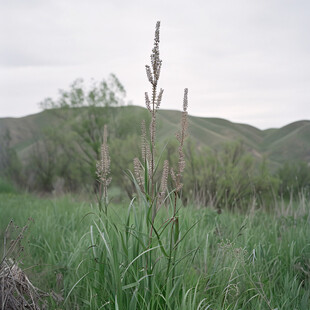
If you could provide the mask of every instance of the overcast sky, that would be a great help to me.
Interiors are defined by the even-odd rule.
[[[67,89],[74,79],[81,77],[88,83],[93,78],[98,81],[115,72],[127,91],[127,101],[137,105],[144,105],[144,92],[150,89],[145,76],[145,64],[149,64],[156,21],[161,20],[161,57],[163,61],[160,86],[165,89],[162,105],[162,109],[182,109],[183,88],[189,87],[189,113],[198,116],[223,118],[236,122],[247,123],[260,128],[280,127],[296,120],[310,119],[310,0],[292,0],[228,0],[224,1],[194,0],[147,1],[95,0],[0,0],[0,117],[29,115],[40,111],[38,103],[47,97],[57,98],[58,89]]]

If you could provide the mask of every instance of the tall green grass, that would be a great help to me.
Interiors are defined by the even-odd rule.
[[[310,228],[309,203],[304,200],[280,207],[272,213],[261,210],[253,210],[243,214],[225,211],[220,215],[209,209],[184,208],[179,211],[182,218],[180,230],[185,231],[191,228],[178,249],[180,257],[188,255],[177,266],[176,273],[178,277],[168,295],[160,294],[166,284],[165,265],[161,248],[154,246],[153,255],[158,261],[155,266],[153,275],[143,278],[146,254],[142,252],[143,246],[138,240],[149,237],[135,234],[146,224],[143,219],[144,209],[138,205],[132,206],[128,223],[128,206],[110,205],[110,220],[98,219],[95,210],[87,203],[76,202],[72,197],[53,199],[40,199],[25,195],[0,194],[0,225],[2,234],[10,219],[21,226],[26,223],[28,217],[32,217],[33,221],[25,238],[25,251],[23,259],[23,268],[37,286],[47,291],[53,290],[63,296],[64,300],[58,305],[51,298],[49,309],[133,309],[299,309],[304,310],[309,309],[310,297]],[[160,212],[158,221],[167,217],[165,209]],[[60,284],[57,278],[60,274],[63,280]],[[167,235],[162,241],[166,244]],[[97,226],[92,224],[95,219]]]
[[[169,169],[169,164],[168,160],[163,161],[156,151],[156,133],[157,111],[161,104],[163,89],[158,90],[158,84],[162,62],[159,56],[159,38],[160,22],[156,23],[154,45],[151,56],[151,66],[146,65],[146,73],[151,86],[151,94],[145,93],[146,106],[151,116],[150,129],[146,130],[145,122],[142,122],[142,128],[141,159],[134,158],[134,173],[129,172],[129,176],[135,187],[138,203],[132,199],[126,218],[118,221],[113,221],[108,210],[108,187],[111,181],[110,172],[110,160],[106,127],[103,136],[103,143],[101,149],[101,159],[97,163],[97,172],[99,187],[97,196],[99,213],[97,218],[90,227],[93,256],[97,264],[93,267],[95,271],[87,274],[98,292],[95,308],[105,307],[109,309],[173,309],[183,307],[190,310],[187,300],[191,300],[191,294],[187,294],[188,298],[184,300],[183,295],[186,288],[183,283],[183,265],[195,250],[180,254],[181,243],[189,230],[180,230],[180,224],[182,217],[178,214],[179,208],[178,202],[182,186],[182,176],[185,166],[183,149],[187,128],[187,118],[188,90],[184,90],[183,108],[180,131],[176,134],[179,143],[177,167]],[[170,202],[165,216],[160,216],[160,209],[164,208],[165,202]],[[170,174],[173,182],[173,189],[168,189],[168,180]]]
[[[12,193],[17,193],[17,189],[15,188],[13,184],[12,184],[6,180],[0,177],[0,191],[1,195],[3,193],[9,193],[14,194]]]

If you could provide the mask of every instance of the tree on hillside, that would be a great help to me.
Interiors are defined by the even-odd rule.
[[[9,129],[6,129],[2,135],[1,133],[0,140],[0,176],[1,176],[17,184],[21,184],[21,175],[22,167],[20,161],[18,157],[15,149],[11,147],[11,135]]]
[[[39,104],[44,110],[51,110],[61,121],[59,127],[53,129],[51,127],[49,131],[55,138],[57,130],[67,137],[67,143],[59,143],[59,147],[63,149],[59,152],[66,163],[65,155],[76,163],[79,162],[79,168],[84,169],[85,165],[95,179],[95,163],[100,157],[100,147],[102,143],[104,126],[108,125],[110,129],[109,135],[115,138],[116,117],[114,108],[123,105],[125,94],[125,89],[115,75],[111,74],[107,80],[103,80],[99,83],[93,82],[89,89],[84,85],[84,81],[80,79],[75,80],[71,85],[69,90],[59,90],[59,97],[55,100],[48,98]],[[68,176],[68,169],[61,169],[66,172],[65,176]],[[68,166],[73,166],[71,161]]]
[[[50,98],[46,99],[40,104],[43,109],[52,109],[58,116],[64,120],[63,129],[72,130],[76,135],[74,138],[77,143],[76,147],[80,153],[83,153],[85,162],[89,165],[93,165],[94,159],[98,161],[100,153],[100,146],[102,142],[104,125],[110,124],[115,122],[115,111],[114,107],[120,106],[124,103],[125,89],[115,75],[111,74],[107,80],[103,80],[99,83],[94,82],[88,90],[86,88],[82,79],[78,79],[73,82],[68,91],[60,90],[60,97],[55,101]]]
[[[28,178],[28,185],[33,189],[37,190],[51,192],[54,188],[54,184],[57,168],[58,161],[57,160],[57,144],[50,139],[46,137],[38,141],[37,141],[31,151],[26,169],[27,174]]]
[[[57,178],[63,179],[65,188],[69,190],[75,190],[81,185],[89,185],[96,179],[95,170],[95,163],[100,159],[100,147],[102,143],[104,126],[108,124],[110,150],[111,154],[113,184],[123,189],[128,195],[132,194],[132,187],[123,172],[131,167],[132,159],[140,141],[139,133],[142,119],[148,120],[148,114],[146,110],[127,107],[122,108],[125,96],[125,89],[114,74],[99,83],[94,83],[87,89],[82,79],[75,80],[68,90],[60,90],[59,97],[55,100],[48,98],[41,102],[40,106],[57,116],[59,124],[56,128],[50,127],[42,133],[41,141],[34,151],[36,155],[31,162],[32,167],[37,161],[49,173],[37,174],[38,178],[51,176],[47,188],[51,188],[50,183]],[[53,157],[46,155],[54,148],[54,156],[57,156],[57,161],[53,161]],[[51,163],[55,168],[51,174]]]

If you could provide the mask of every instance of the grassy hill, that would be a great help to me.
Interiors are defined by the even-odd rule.
[[[243,141],[248,150],[254,155],[260,159],[265,155],[274,166],[278,165],[286,161],[299,160],[310,162],[310,121],[305,120],[292,123],[279,129],[273,129],[261,130],[250,125],[234,123],[220,118],[206,118],[189,116],[189,133],[191,138],[200,146],[207,146],[213,149],[219,148],[225,143],[236,141]],[[0,118],[0,135],[8,129],[11,135],[11,144],[17,151],[21,158],[39,137],[45,128],[56,126],[57,127],[60,121],[59,115],[52,110],[48,110],[29,116],[18,118]],[[158,118],[158,138],[163,141],[173,136],[179,127],[181,112],[170,110],[160,110]],[[134,106],[125,106],[116,108],[115,114],[122,113],[136,116],[134,120],[130,119],[126,120],[123,125],[130,124],[132,121],[136,123],[141,121],[145,116],[145,108]],[[84,114],[82,109],[79,118]]]

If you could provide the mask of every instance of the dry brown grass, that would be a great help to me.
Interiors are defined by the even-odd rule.
[[[52,297],[57,301],[61,301],[62,297],[54,293],[49,294],[44,292],[33,285],[25,273],[20,267],[22,264],[21,255],[24,250],[22,243],[24,235],[28,228],[28,225],[21,228],[14,225],[12,221],[11,221],[6,229],[4,237],[3,254],[0,264],[0,309],[12,310],[29,309],[34,310],[47,309],[46,297]]]

